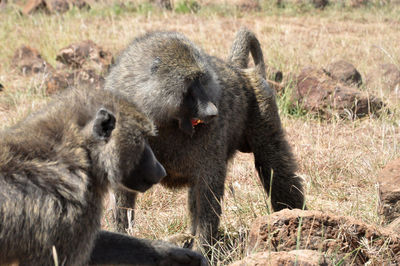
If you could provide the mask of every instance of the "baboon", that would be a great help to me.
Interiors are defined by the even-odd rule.
[[[158,136],[149,137],[149,142],[156,155],[167,171],[167,176],[160,182],[165,186],[173,188],[189,186],[188,199],[191,221],[191,233],[200,239],[199,248],[212,244],[217,232],[221,211],[220,202],[223,196],[228,161],[238,150],[254,153],[256,167],[266,192],[271,192],[271,202],[275,211],[285,208],[303,208],[304,200],[301,179],[295,175],[296,163],[285,137],[281,124],[274,93],[264,79],[265,69],[262,54],[253,54],[256,60],[256,69],[242,69],[243,64],[238,62],[247,50],[237,50],[238,58],[231,56],[232,62],[226,62],[216,57],[207,55],[183,35],[175,32],[152,32],[136,38],[122,53],[106,78],[105,89],[120,92],[139,106],[154,122],[158,129]],[[127,225],[126,212],[121,208],[116,211],[116,230],[123,233]],[[134,197],[127,197],[117,192],[117,203],[120,207],[134,207]],[[244,36],[242,41],[238,41],[238,48],[250,42],[254,47],[254,41]],[[251,53],[257,52],[257,48],[250,48]]]
[[[150,136],[154,136],[155,129],[152,123],[131,103],[114,92],[98,90],[72,90],[66,94],[60,96],[42,110],[32,115],[10,128],[0,132],[0,246],[0,264],[43,265],[85,265],[89,263],[102,264],[169,265],[206,265],[205,259],[200,255],[189,250],[176,247],[164,242],[139,239],[99,230],[102,212],[102,202],[110,186],[143,192],[159,181],[166,175],[165,170],[157,160],[146,140]]]

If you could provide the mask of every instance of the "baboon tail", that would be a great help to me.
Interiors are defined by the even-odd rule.
[[[265,79],[266,77],[266,72],[264,60],[263,55],[260,44],[254,33],[249,30],[245,27],[241,27],[237,33],[234,40],[228,59],[229,62],[240,68],[248,68],[248,63],[249,53],[251,53],[255,66],[257,72]]]

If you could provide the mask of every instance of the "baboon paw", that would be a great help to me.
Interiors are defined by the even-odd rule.
[[[195,241],[195,236],[192,235],[188,233],[177,233],[179,234],[175,234],[165,239],[165,241],[166,241],[175,245],[181,247],[185,248],[190,249],[192,248]]]
[[[178,248],[171,248],[167,253],[167,254],[166,258],[161,261],[160,265],[174,265],[179,266],[184,265],[201,266],[205,266],[209,265],[208,262],[205,257],[204,257],[200,254],[195,252],[188,249]]]

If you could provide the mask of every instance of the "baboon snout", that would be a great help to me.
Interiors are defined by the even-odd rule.
[[[144,163],[142,158],[142,167],[146,167],[146,172],[142,173],[142,177],[145,178],[146,182],[150,183],[155,184],[161,181],[161,179],[165,177],[167,174],[166,175],[166,170],[164,168],[157,159],[154,154],[150,147],[151,146],[146,145],[145,150],[143,156],[145,158],[145,162]]]
[[[134,170],[129,176],[125,177],[122,181],[122,185],[130,189],[137,191],[143,192],[150,188],[153,185],[161,181],[167,174],[165,169],[160,163],[155,156],[153,152],[148,144],[146,144],[141,158],[138,164]]]
[[[156,159],[154,170],[154,177],[152,178],[154,183],[155,184],[161,181],[162,177],[163,179],[167,174],[165,169]]]
[[[218,115],[218,109],[212,102],[208,102],[201,107],[200,106],[198,116],[199,114],[199,119],[203,120],[205,122],[209,122]]]

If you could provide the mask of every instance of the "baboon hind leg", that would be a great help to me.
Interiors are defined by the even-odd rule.
[[[296,162],[282,128],[274,94],[268,86],[256,91],[256,108],[253,108],[248,132],[247,139],[255,158],[255,165],[266,192],[270,194],[272,206],[275,211],[287,208],[296,208],[300,209],[305,208],[302,181],[295,173],[297,169]]]
[[[113,210],[113,219],[112,224],[114,232],[122,233],[126,233],[131,223],[133,226],[134,218],[134,211],[137,194],[138,193],[119,190],[117,190],[114,192],[116,203]]]

